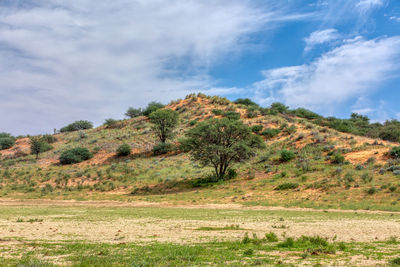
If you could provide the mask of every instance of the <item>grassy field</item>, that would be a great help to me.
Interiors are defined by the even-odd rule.
[[[0,214],[0,262],[2,266],[50,266],[54,265],[83,266],[165,266],[210,265],[220,266],[269,265],[295,266],[300,265],[372,266],[395,264],[400,251],[400,214],[387,212],[319,211],[314,210],[292,209],[242,208],[238,206],[227,205],[172,207],[146,203],[90,202],[34,201],[24,202],[6,201],[1,203]]]

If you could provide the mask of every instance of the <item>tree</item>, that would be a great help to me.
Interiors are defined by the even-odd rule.
[[[155,111],[150,114],[150,120],[153,124],[153,130],[156,135],[160,140],[163,143],[165,143],[167,139],[172,137],[174,129],[177,127],[179,118],[179,114],[175,111],[170,109],[160,109],[156,111]]]
[[[211,119],[200,123],[195,127],[189,130],[186,134],[186,138],[181,141],[183,149],[190,152],[192,159],[198,161],[204,166],[210,166],[214,167],[215,172],[217,179],[224,179],[225,174],[229,167],[236,162],[241,162],[249,159],[255,155],[254,149],[259,148],[264,148],[265,144],[262,138],[252,133],[251,128],[246,125],[240,120],[232,120],[225,118],[220,119]]]
[[[125,116],[130,117],[128,118],[132,118],[140,116],[144,113],[143,112],[141,108],[137,108],[129,107],[125,114]]]
[[[154,102],[154,100],[152,103],[151,101],[143,112],[144,117],[145,116],[149,116],[151,113],[156,111],[164,107],[164,105],[158,102]]]
[[[31,154],[36,155],[36,159],[38,159],[40,153],[42,153],[52,149],[52,146],[45,140],[47,139],[42,136],[32,136],[30,138]]]
[[[60,129],[60,132],[69,132],[81,130],[89,129],[93,128],[93,124],[91,122],[83,120],[78,120],[80,121],[76,121]]]

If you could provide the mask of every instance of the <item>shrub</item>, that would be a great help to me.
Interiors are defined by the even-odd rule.
[[[163,143],[161,142],[159,143],[153,147],[153,154],[156,155],[160,155],[165,154],[172,151],[174,147],[172,144],[168,143]]]
[[[143,113],[142,109],[138,108],[138,109],[131,107],[129,107],[125,114],[125,116],[128,116],[126,117],[132,118],[137,117],[142,115]]]
[[[61,164],[73,164],[81,162],[85,160],[87,160],[93,157],[93,154],[86,148],[81,148],[80,147],[71,149],[65,151],[61,154],[59,159]]]
[[[117,149],[116,154],[117,152],[117,156],[121,157],[123,156],[127,156],[131,154],[131,149],[130,145],[129,145],[125,143],[125,144],[120,145]]]
[[[224,111],[222,110],[217,109],[213,109],[212,112],[213,114],[219,116],[219,115],[223,115],[224,113]]]
[[[284,190],[295,189],[299,187],[299,184],[295,183],[284,183],[279,185],[273,190]]]
[[[303,108],[299,108],[295,110],[294,113],[296,116],[301,117],[308,119],[312,119],[321,118],[321,116],[309,110]]]
[[[44,141],[50,144],[57,142],[57,140],[53,135],[47,134],[42,136],[43,141]]]
[[[259,114],[258,108],[254,106],[249,106],[247,110],[247,115],[246,113],[247,118],[254,118],[258,116]]]
[[[260,132],[263,128],[263,126],[261,125],[255,125],[251,127],[252,132],[256,133]]]
[[[229,112],[225,112],[224,117],[225,117],[231,120],[239,120],[241,116],[240,113],[233,111],[227,111]]]
[[[281,103],[279,103],[275,102],[277,103],[272,103],[270,109],[275,112],[280,113],[286,113],[288,111],[288,107]]]
[[[234,169],[230,169],[232,168],[228,169],[225,179],[228,180],[236,178],[238,175],[237,171]]]
[[[400,145],[399,147],[395,147],[390,150],[390,152],[389,152],[391,157],[396,158],[400,158]]]
[[[118,123],[118,121],[114,119],[110,118],[105,120],[104,124],[106,127],[107,128],[113,128],[117,127]]]
[[[149,116],[151,113],[164,107],[164,105],[158,102],[150,102],[144,111],[143,110],[143,115],[145,116]]]
[[[378,190],[374,187],[372,187],[367,190],[367,194],[372,195],[376,193],[377,191]]]
[[[282,161],[286,162],[291,160],[295,158],[295,155],[293,151],[287,150],[282,150],[280,154],[280,157]]]
[[[11,148],[15,143],[15,139],[12,137],[1,137],[0,140],[0,150]]]
[[[270,128],[265,130],[261,133],[261,134],[266,137],[269,138],[275,137],[276,136],[280,133],[280,130],[278,129],[274,129]]]
[[[89,129],[93,128],[93,124],[91,122],[83,120],[78,120],[80,121],[76,121],[60,129],[60,132],[69,132],[81,130]]]
[[[234,101],[235,104],[239,104],[247,106],[258,106],[258,104],[257,104],[248,98],[243,99],[241,98],[238,99]]]
[[[344,156],[338,153],[337,153],[333,155],[332,154],[331,161],[334,164],[343,164],[345,160]]]
[[[276,234],[272,232],[268,233],[266,233],[265,237],[268,242],[277,242],[278,240],[278,238]]]
[[[395,258],[391,260],[390,259],[390,264],[393,266],[400,266],[400,257],[396,257],[398,258]]]

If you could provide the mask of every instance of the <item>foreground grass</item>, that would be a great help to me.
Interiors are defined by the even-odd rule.
[[[1,206],[0,211],[1,227],[15,230],[0,232],[0,266],[203,266],[207,265],[218,266],[297,266],[301,264],[312,266],[326,265],[347,266],[384,266],[397,264],[400,253],[400,242],[395,237],[386,240],[365,242],[339,242],[336,236],[321,237],[313,235],[292,237],[289,229],[268,228],[267,225],[308,224],[347,220],[361,223],[366,220],[374,220],[378,222],[400,222],[400,213],[374,213],[274,210],[189,208],[92,206],[69,206],[42,204],[38,206]],[[206,239],[201,243],[189,238],[189,242],[180,242],[140,241],[124,239],[106,239],[99,241],[76,239],[72,235],[65,239],[66,234],[62,232],[62,225],[73,222],[77,225],[92,223],[94,227],[123,220],[129,223],[134,223],[133,219],[146,219],[141,221],[150,223],[155,219],[165,225],[174,220],[190,221],[193,231],[205,237],[211,233],[215,237],[222,235],[229,238],[229,233],[234,232],[238,234],[225,240],[216,238]],[[56,222],[57,228],[64,234],[55,239],[51,232],[37,239],[30,239],[24,236],[17,237],[16,232],[29,226],[35,226],[31,229],[43,227],[50,230]],[[265,231],[255,234],[249,225],[260,221],[265,223]],[[118,228],[106,230],[114,233]],[[221,226],[214,226],[219,222]]]
[[[0,249],[0,262],[1,266],[83,266],[191,266],[195,265],[232,266],[276,265],[283,266],[295,266],[302,264],[313,266],[324,265],[338,265],[367,266],[395,264],[400,251],[399,242],[345,243],[330,242],[318,237],[303,237],[296,239],[287,238],[283,241],[271,242],[265,239],[249,238],[232,242],[217,242],[188,245],[166,244],[157,243],[147,244],[122,243],[114,244],[75,242],[71,241],[65,242],[22,242],[11,247],[2,245]]]

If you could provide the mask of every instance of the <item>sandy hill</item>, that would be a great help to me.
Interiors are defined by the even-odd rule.
[[[179,139],[189,127],[193,127],[198,122],[213,117],[223,117],[228,112],[238,112],[244,122],[250,126],[260,125],[258,133],[263,137],[268,149],[257,151],[257,156],[248,162],[234,165],[239,174],[237,178],[214,184],[200,184],[195,181],[211,173],[211,169],[202,167],[190,160],[189,155],[176,151],[156,157],[151,151],[157,140],[151,130],[151,125],[147,118],[143,116],[118,122],[111,127],[105,125],[79,133],[74,131],[53,136],[58,140],[53,144],[53,149],[40,155],[38,161],[30,152],[29,138],[20,138],[12,148],[1,151],[0,170],[0,196],[4,198],[96,199],[139,200],[173,203],[226,203],[237,202],[247,205],[278,205],[329,208],[354,208],[400,210],[398,202],[400,198],[399,179],[396,175],[396,162],[389,158],[388,151],[399,144],[339,132],[333,129],[316,125],[313,121],[290,114],[264,114],[259,110],[235,104],[223,98],[191,95],[185,99],[174,101],[165,107],[177,111],[180,115],[180,124],[173,142],[177,144]],[[79,146],[86,147],[95,154],[92,159],[73,165],[60,165],[58,158],[65,149]],[[132,155],[120,158],[116,157],[115,151],[123,142],[132,146]],[[281,162],[280,157],[281,150],[290,150],[295,152],[295,158],[287,162]],[[341,164],[334,163],[334,155],[344,155],[345,161]]]

